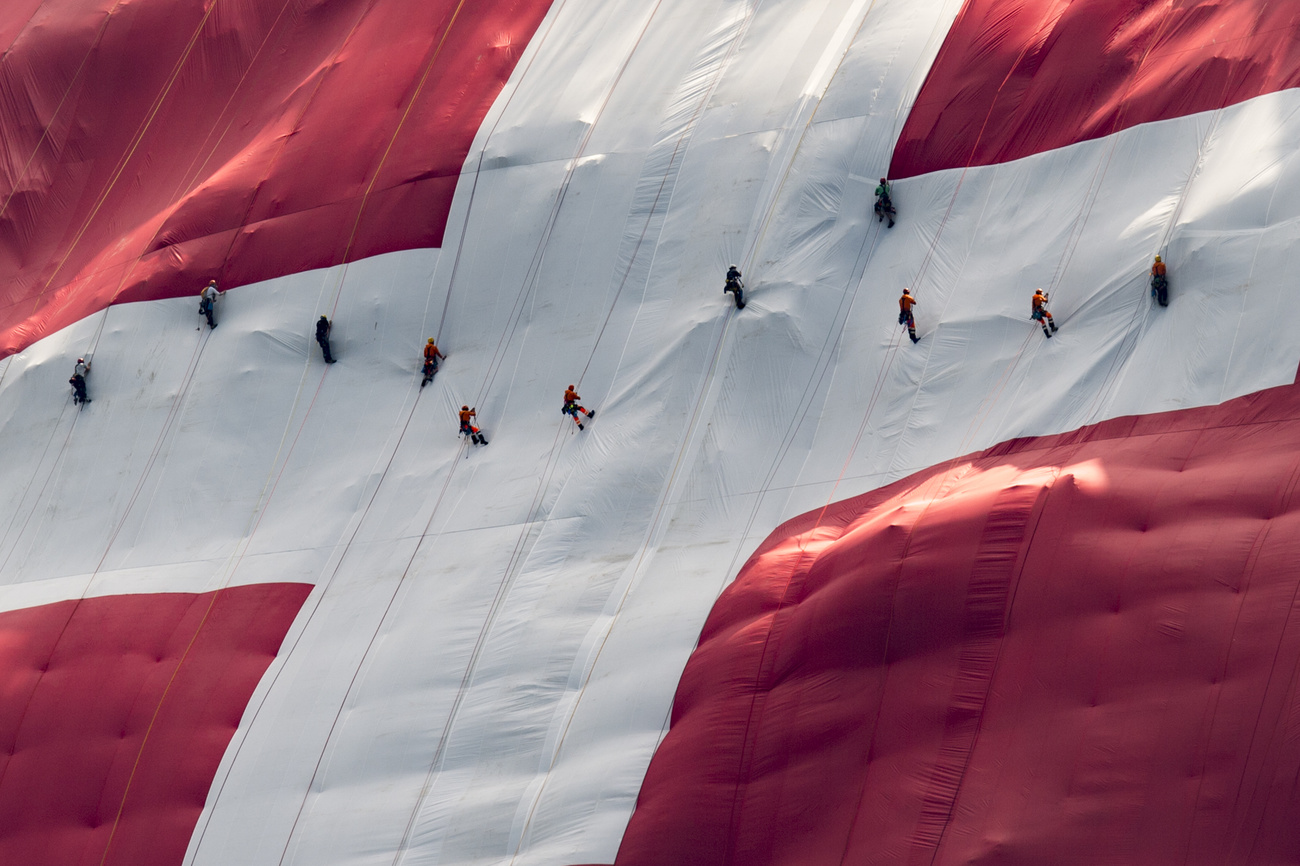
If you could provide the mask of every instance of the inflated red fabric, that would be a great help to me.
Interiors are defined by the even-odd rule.
[[[1266,0],[967,0],[938,54],[897,143],[889,176],[902,178],[948,168],[996,164],[1107,135],[1136,125],[1221,108],[1258,96],[1300,85],[1300,3]]]
[[[1118,419],[1063,435],[1010,442],[787,522],[760,547],[712,610],[677,690],[670,731],[653,758],[616,861],[620,866],[811,864],[1211,864],[1300,862],[1300,394],[1292,385],[1208,408]]]
[[[303,3],[296,0],[8,0],[0,5],[0,94],[0,357],[112,303],[194,294],[212,277],[228,287],[391,251],[440,245],[458,174],[482,120],[548,8],[551,0],[337,0]]]
[[[300,583],[241,586],[212,593],[126,595],[73,600],[0,614],[0,863],[30,866],[179,866],[216,770],[252,694],[312,587]]]

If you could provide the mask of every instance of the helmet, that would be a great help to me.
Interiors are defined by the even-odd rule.
[[[320,320],[324,321],[328,321],[327,316],[325,315],[320,315]]]
[[[567,386],[569,390],[574,390],[575,386],[572,384],[571,384]]]
[[[880,178],[880,183],[885,184],[883,183],[887,183],[887,179],[885,177],[881,177],[883,178]]]
[[[83,364],[84,362],[84,358],[79,357],[76,362],[78,364]]]
[[[468,405],[463,405],[462,407],[462,411],[468,411],[469,409]]]
[[[905,295],[911,294],[908,288],[904,288],[901,292]]]
[[[1155,258],[1155,262],[1161,262],[1161,256],[1156,254]]]
[[[734,263],[729,265],[729,268],[733,269],[737,269],[737,267]]]
[[[214,286],[218,283],[215,279],[211,279],[213,280],[210,280],[208,285],[213,286]]]
[[[429,344],[433,344],[435,343],[435,339],[431,337],[432,338],[428,338],[427,343]]]

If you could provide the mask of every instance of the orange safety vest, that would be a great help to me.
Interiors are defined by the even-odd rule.
[[[424,356],[426,360],[431,361],[435,360],[439,353],[436,345],[432,343],[427,343],[424,350]]]
[[[1047,297],[1040,292],[1036,292],[1032,298],[1032,302],[1033,310],[1036,311],[1040,310],[1047,301]]]
[[[564,401],[566,404],[576,402],[580,399],[579,395],[572,389],[566,389],[564,396]]]
[[[899,305],[902,312],[909,313],[916,302],[910,294],[901,296],[899,300]]]
[[[1151,269],[1151,276],[1166,276],[1166,264],[1162,261],[1154,263]]]
[[[476,416],[476,410],[471,409],[469,410],[462,410],[458,413],[462,424],[470,424],[470,419]]]

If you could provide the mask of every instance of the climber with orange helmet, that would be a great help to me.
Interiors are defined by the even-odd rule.
[[[1161,255],[1156,255],[1150,273],[1151,294],[1161,306],[1168,306],[1168,285],[1166,264],[1162,260]]]
[[[472,409],[467,405],[463,405],[459,413],[460,425],[460,434],[469,437],[471,442],[477,445],[484,445],[489,444],[480,429],[472,424],[472,419],[476,417],[476,409]]]
[[[903,288],[899,301],[900,311],[898,320],[899,324],[907,326],[909,335],[914,344],[919,341],[916,331],[914,316],[912,310],[917,302],[908,288]]]
[[[423,379],[421,383],[421,389],[430,382],[438,369],[438,359],[445,359],[445,355],[439,351],[434,337],[429,337],[424,348]]]
[[[570,384],[564,394],[562,410],[562,414],[572,415],[574,421],[577,425],[578,429],[585,429],[578,417],[578,413],[581,413],[589,419],[594,418],[594,410],[589,411],[577,403],[581,399],[575,390],[574,385]]]
[[[1050,338],[1058,328],[1053,319],[1052,315],[1047,309],[1048,297],[1041,288],[1037,288],[1031,300],[1032,307],[1031,318],[1041,323],[1045,337]]]

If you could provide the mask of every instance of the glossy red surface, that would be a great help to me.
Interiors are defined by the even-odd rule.
[[[1300,555],[1300,387],[1277,388],[1209,408],[1118,419],[1063,435],[1009,442],[793,520],[773,532],[717,603],[679,685],[668,735],[654,756],[616,862],[622,864],[1133,864],[1300,863]]]
[[[1217,109],[1300,84],[1300,5],[1266,0],[1198,0],[1193,4],[1161,0],[967,0],[929,73],[897,143],[890,169],[890,178],[902,178],[950,168],[1001,163],[1107,135],[1140,124]]]
[[[384,0],[337,0],[327,3],[244,0],[216,3],[193,0],[49,0],[0,3],[0,37],[6,50],[0,69],[0,126],[5,133],[0,155],[0,355],[8,354],[111,303],[195,294],[212,277],[225,288],[395,250],[440,245],[457,177],[480,124],[548,8],[551,0]]]
[[[176,866],[181,863],[216,770],[252,694],[312,587],[302,584],[269,584],[237,587],[201,595],[176,593],[95,597],[0,613],[0,863],[28,866]]]

